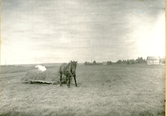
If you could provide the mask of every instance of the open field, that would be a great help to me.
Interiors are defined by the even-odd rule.
[[[79,65],[77,68],[77,77],[78,87],[75,87],[74,82],[72,82],[71,88],[68,88],[66,84],[61,87],[59,85],[39,84],[25,84],[20,81],[22,77],[26,74],[26,71],[31,69],[34,67],[1,67],[0,82],[0,115],[3,116],[67,116],[131,116],[145,116],[146,113],[149,116],[164,116],[164,110],[165,88],[165,66],[163,65],[156,66],[138,65],[118,65],[114,65],[106,66],[101,65],[95,66],[89,66]],[[56,71],[58,70],[58,66],[48,67]]]

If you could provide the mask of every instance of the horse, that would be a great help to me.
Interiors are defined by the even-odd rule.
[[[62,75],[65,75],[66,76],[66,80],[68,88],[70,88],[71,79],[73,79],[70,77],[73,77],[75,82],[75,86],[77,87],[76,74],[77,61],[70,61],[69,63],[65,63],[61,64],[59,68],[60,80],[60,86],[62,86]]]

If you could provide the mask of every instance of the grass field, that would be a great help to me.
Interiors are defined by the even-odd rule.
[[[78,87],[75,88],[74,81],[69,89],[66,84],[60,87],[60,85],[44,84],[25,84],[20,81],[22,77],[26,74],[26,71],[32,69],[32,67],[1,67],[0,82],[0,116],[147,116],[164,116],[164,110],[165,88],[165,66],[163,65],[156,66],[140,65],[116,65],[105,66],[101,65],[97,66],[90,66],[78,65],[77,70],[77,77]],[[53,66],[52,69],[56,71],[58,70],[58,66]]]

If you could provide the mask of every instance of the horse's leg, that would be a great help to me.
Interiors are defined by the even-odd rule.
[[[68,78],[66,75],[66,80],[65,84],[67,84]]]
[[[75,85],[77,88],[76,76],[76,74],[74,74],[74,77]]]
[[[60,86],[62,86],[62,73],[60,73]]]
[[[69,88],[70,86],[71,80],[71,76],[69,74]]]
[[[67,83],[68,88],[70,88],[70,79],[71,77],[69,73],[67,76],[68,79],[66,80],[68,80]]]

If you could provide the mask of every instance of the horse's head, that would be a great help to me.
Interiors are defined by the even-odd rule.
[[[71,61],[71,70],[72,74],[75,74],[77,65],[77,61]]]

